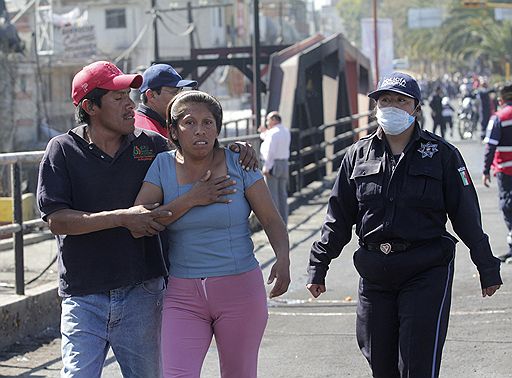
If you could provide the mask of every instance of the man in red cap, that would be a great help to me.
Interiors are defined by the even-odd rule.
[[[156,154],[169,149],[167,140],[156,133],[134,128],[134,104],[129,96],[130,88],[138,88],[142,82],[142,76],[124,74],[111,62],[99,61],[85,67],[75,75],[72,85],[72,98],[79,126],[50,140],[40,166],[37,197],[42,217],[56,236],[59,248],[59,295],[63,297],[61,322],[63,377],[100,377],[107,351],[111,347],[119,363],[124,377],[160,377],[160,327],[162,298],[167,272],[158,234],[163,228],[157,218],[169,216],[169,212],[155,204],[144,206],[132,206],[147,171]],[[226,179],[223,183],[201,180],[192,190],[206,189],[222,198],[231,182]],[[132,234],[144,235],[144,238],[134,238]]]

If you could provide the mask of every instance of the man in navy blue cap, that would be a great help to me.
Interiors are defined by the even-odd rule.
[[[169,137],[166,122],[166,116],[167,107],[170,102],[183,88],[195,88],[199,84],[194,80],[185,80],[177,73],[173,67],[167,64],[154,64],[144,71],[142,75],[142,84],[139,89],[142,102],[135,111],[135,127],[156,132],[168,139]],[[244,169],[257,168],[257,155],[255,151],[249,143],[237,141],[228,145],[232,151],[240,153],[240,162]]]
[[[466,166],[458,150],[439,136],[421,129],[417,121],[421,97],[419,86],[414,78],[404,73],[394,72],[380,80],[378,89],[367,95],[376,101],[377,131],[352,145],[344,157],[328,203],[328,211],[322,230],[321,239],[313,244],[310,252],[308,289],[315,298],[326,291],[325,280],[331,260],[339,256],[344,246],[350,241],[354,223],[360,246],[354,255],[354,264],[361,277],[359,291],[356,332],[360,349],[370,365],[374,377],[398,378],[403,377],[438,377],[442,351],[448,327],[456,238],[447,232],[446,223],[449,217],[456,233],[469,248],[472,260],[478,268],[482,297],[492,296],[502,283],[500,275],[500,261],[492,255],[488,238],[481,228],[481,216],[475,189]]]
[[[168,103],[185,87],[197,87],[197,81],[191,80],[185,80],[177,73],[173,67],[167,64],[156,64],[151,66],[142,73],[143,83],[139,89],[142,102],[136,110],[135,117],[135,126],[139,128],[155,131],[168,139],[168,133],[166,127],[166,111]]]

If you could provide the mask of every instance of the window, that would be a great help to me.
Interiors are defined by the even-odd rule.
[[[20,88],[21,92],[26,93],[27,91],[27,75],[23,74],[20,74],[19,79]]]
[[[121,28],[126,28],[126,10],[123,8],[119,9],[107,9],[105,15],[106,13],[106,28],[108,29]]]

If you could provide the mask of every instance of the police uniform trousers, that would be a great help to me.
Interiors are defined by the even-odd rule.
[[[374,377],[389,378],[429,378],[438,377],[442,351],[447,332],[450,307],[454,265],[455,241],[447,237],[443,237],[433,242],[401,252],[393,252],[386,254],[361,248],[354,254],[354,263],[361,277],[359,287],[359,299],[357,311],[356,333],[359,346],[363,354],[370,364]]]
[[[498,171],[497,175],[497,183],[499,194],[499,204],[501,209],[503,213],[504,219],[508,230],[507,243],[509,248],[508,252],[512,254],[512,176]]]

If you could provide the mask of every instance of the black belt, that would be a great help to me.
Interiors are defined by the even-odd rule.
[[[369,251],[377,252],[381,252],[385,254],[396,252],[401,252],[405,251],[413,245],[409,242],[405,241],[389,241],[391,242],[374,243],[370,243],[360,242],[360,245]]]

